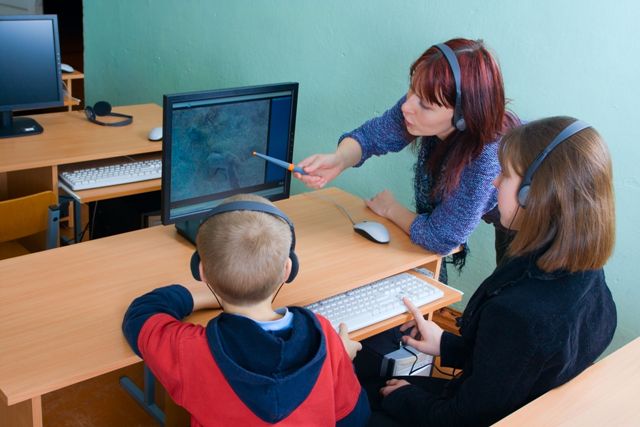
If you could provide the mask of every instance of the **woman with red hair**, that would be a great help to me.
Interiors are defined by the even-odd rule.
[[[399,151],[411,145],[417,153],[414,183],[416,212],[412,211],[400,204],[387,189],[366,201],[368,207],[376,213],[391,220],[409,235],[413,242],[435,253],[446,255],[465,242],[482,218],[499,227],[499,216],[496,209],[496,191],[491,183],[500,172],[497,154],[498,139],[509,129],[519,124],[516,117],[507,112],[502,77],[498,64],[481,40],[454,39],[427,49],[410,67],[410,90],[394,106],[379,117],[371,119],[358,128],[341,136],[337,150],[333,153],[312,155],[299,163],[308,175],[294,174],[310,188],[321,188],[347,168],[360,166],[370,157]],[[504,229],[496,229],[497,259],[501,258],[505,239]],[[461,268],[466,254],[466,250],[454,255],[454,263]],[[446,280],[446,269],[443,275],[440,280]]]

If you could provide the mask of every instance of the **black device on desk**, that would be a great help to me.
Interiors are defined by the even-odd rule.
[[[0,138],[32,135],[41,133],[44,129],[34,120],[27,117],[13,117],[13,111],[64,106],[64,94],[60,68],[61,64],[58,31],[57,15],[35,15],[15,16],[0,16]]]
[[[162,221],[165,225],[174,223],[180,233],[193,242],[200,222],[225,198],[238,193],[253,193],[273,201],[289,198],[291,174],[282,168],[265,162],[253,156],[253,152],[260,152],[287,162],[292,162],[298,83],[282,83],[269,85],[165,95],[163,99],[162,203]]]

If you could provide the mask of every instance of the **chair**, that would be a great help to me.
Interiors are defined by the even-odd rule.
[[[46,250],[58,246],[60,213],[55,194],[51,191],[45,191],[36,194],[0,201],[0,259],[3,259],[30,253],[46,246]],[[23,240],[23,238],[45,232],[46,230],[46,242],[42,242],[43,235]]]

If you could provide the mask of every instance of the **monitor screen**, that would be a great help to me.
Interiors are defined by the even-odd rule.
[[[24,117],[14,118],[13,111],[54,107],[63,105],[63,93],[60,66],[60,57],[57,15],[29,15],[27,16],[0,16],[0,114],[2,118],[0,125],[0,137],[8,137],[41,133],[43,129],[32,119]]]
[[[163,101],[163,131],[162,220],[164,224],[177,223],[179,231],[188,219],[195,228],[222,199],[235,194],[244,193],[258,194],[274,201],[289,197],[291,176],[287,170],[253,155],[255,151],[286,162],[292,162],[298,83],[284,83],[270,85],[166,95]]]

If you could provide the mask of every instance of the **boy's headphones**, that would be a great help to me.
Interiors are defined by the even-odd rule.
[[[295,250],[295,245],[296,241],[294,227],[290,219],[281,211],[275,207],[263,203],[251,201],[237,201],[222,204],[213,209],[210,214],[204,222],[211,217],[218,214],[234,211],[248,211],[261,212],[272,215],[285,221],[290,227],[292,239],[289,254],[292,263],[291,272],[286,280],[286,284],[292,282],[298,273],[299,267],[299,262]],[[200,275],[199,266],[201,260],[197,249],[191,257],[190,266],[193,277],[199,281],[203,281]]]
[[[522,208],[526,207],[526,201],[532,180],[533,175],[552,150],[564,141],[582,130],[591,126],[588,124],[579,120],[577,120],[566,127],[565,127],[535,159],[527,170],[519,187],[517,195],[518,203]]]
[[[112,112],[112,106],[108,102],[104,101],[100,101],[95,103],[93,107],[89,106],[85,106],[85,114],[88,120],[93,123],[104,126],[124,126],[132,123],[133,117],[130,115]],[[118,122],[104,122],[97,120],[96,116],[106,116],[121,117],[125,119]]]
[[[452,121],[453,126],[459,131],[464,131],[466,128],[466,123],[464,119],[462,108],[461,79],[461,71],[455,52],[450,47],[443,43],[434,45],[435,49],[436,48],[443,54],[447,61],[454,77],[456,96]]]

